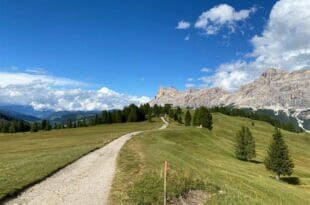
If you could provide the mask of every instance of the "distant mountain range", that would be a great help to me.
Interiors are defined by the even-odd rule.
[[[301,70],[289,73],[289,72],[277,69],[269,69],[254,81],[241,87],[240,89],[234,92],[229,92],[219,88],[191,89],[184,91],[179,91],[174,88],[160,88],[155,98],[150,103],[151,105],[158,104],[162,105],[167,104],[173,104],[174,106],[187,107],[194,107],[205,106],[209,107],[218,106],[232,106],[240,108],[250,108],[254,110],[272,110],[274,115],[276,116],[280,113],[284,112],[288,118],[292,118],[298,125],[306,130],[310,130],[310,70]]]
[[[86,118],[90,118],[97,114],[100,111],[64,111],[42,110],[35,110],[31,107],[33,106],[15,105],[0,105],[0,119],[7,120],[7,121],[16,120],[22,120],[30,122],[39,121],[43,119],[47,119],[48,120],[52,123],[66,123],[67,119],[69,119],[69,118],[73,121],[77,121],[77,120]]]

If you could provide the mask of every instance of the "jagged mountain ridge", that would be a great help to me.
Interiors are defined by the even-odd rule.
[[[265,109],[270,109],[276,111],[282,110],[291,115],[301,122],[310,118],[309,114],[310,106],[310,69],[301,70],[292,72],[276,69],[269,69],[257,79],[252,82],[242,86],[240,89],[234,92],[229,92],[219,88],[189,89],[185,91],[179,91],[174,88],[160,88],[155,98],[150,103],[151,105],[158,104],[158,105],[171,104],[175,106],[186,107],[194,107],[205,106],[209,107],[216,106],[232,106],[242,108]]]
[[[179,91],[174,88],[160,88],[155,98],[150,103],[151,105],[158,104],[163,105],[167,103],[173,104],[174,106],[189,107],[225,105],[233,105],[237,107],[250,107],[258,109],[261,108],[274,108],[274,110],[301,109],[301,110],[310,109],[310,70],[302,70],[289,73],[286,71],[274,69],[269,69],[253,82],[242,86],[239,90],[231,93],[220,88],[191,89],[184,91]]]

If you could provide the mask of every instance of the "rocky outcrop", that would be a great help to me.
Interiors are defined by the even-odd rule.
[[[231,105],[238,107],[251,107],[255,109],[266,108],[276,110],[287,110],[291,109],[296,110],[303,110],[310,109],[310,70],[302,70],[289,73],[286,71],[274,69],[269,69],[254,81],[241,87],[237,92],[230,93],[220,88],[191,89],[184,91],[179,91],[174,88],[160,88],[154,100],[150,101],[150,105],[159,104],[163,105],[169,103],[175,106],[188,107],[210,106],[222,105],[226,106]]]

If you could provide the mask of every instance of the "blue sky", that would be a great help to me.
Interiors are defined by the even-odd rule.
[[[201,68],[205,67],[214,68],[224,62],[239,57],[235,55],[249,52],[251,48],[249,41],[254,34],[261,33],[273,3],[272,1],[154,1],[90,1],[29,1],[11,1],[1,1],[0,8],[0,37],[1,41],[0,52],[0,67],[4,69],[13,66],[23,69],[34,68],[44,68],[48,73],[90,83],[95,87],[105,86],[118,91],[138,95],[154,96],[159,86],[174,86],[183,90],[187,78],[199,77]],[[225,39],[221,35],[211,36],[206,36],[196,29],[180,30],[174,29],[180,20],[195,22],[201,13],[223,2],[233,6],[236,10],[247,9],[255,5],[260,9],[246,21],[248,25],[254,26],[253,30],[242,28],[246,34],[242,35],[239,31]],[[183,40],[187,35],[191,35],[189,41]]]
[[[64,1],[30,0],[24,1],[0,0],[0,73],[33,73],[47,75],[55,78],[59,77],[85,83],[87,85],[81,85],[81,89],[97,90],[104,87],[129,95],[153,97],[160,86],[173,86],[182,90],[186,89],[186,85],[195,87],[210,86],[221,86],[226,89],[238,87],[242,83],[257,77],[248,75],[252,72],[242,73],[246,69],[238,67],[253,66],[260,67],[256,63],[257,58],[263,55],[261,49],[263,43],[269,40],[263,35],[264,30],[273,30],[272,25],[268,26],[270,20],[269,16],[276,2],[272,0],[261,1],[255,0],[239,1],[206,0],[186,1],[177,0],[135,1],[90,1],[68,0]],[[202,14],[220,5],[228,5],[237,16],[241,10],[254,10],[241,20],[231,19],[218,26],[217,34],[207,34],[207,29],[195,25]],[[184,29],[175,29],[181,20],[190,23],[190,28]],[[279,7],[291,4],[293,0],[281,0]],[[235,68],[239,69],[238,74],[231,75]],[[201,68],[208,68],[210,72],[201,72]],[[263,62],[267,65],[278,65],[277,63]],[[215,78],[226,83],[221,85]],[[275,10],[275,15],[283,15]],[[232,84],[237,80],[241,81],[237,84]],[[307,0],[299,2],[305,2],[307,8]],[[258,68],[257,73],[263,70]],[[256,41],[255,36],[260,37]],[[230,66],[234,68],[225,68]]]

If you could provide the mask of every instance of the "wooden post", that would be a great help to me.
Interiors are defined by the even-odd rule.
[[[168,190],[166,190],[167,182],[167,173],[168,167],[168,163],[165,159],[164,166],[164,205],[166,205],[167,199],[167,195],[166,191]]]

